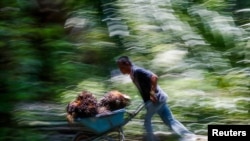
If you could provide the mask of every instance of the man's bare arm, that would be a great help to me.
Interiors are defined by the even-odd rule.
[[[155,93],[157,85],[158,76],[154,74],[151,76],[151,87],[150,94],[150,98],[152,102],[157,102],[157,100],[155,96]]]
[[[151,91],[154,91],[155,92],[157,84],[158,76],[154,74],[151,76]]]

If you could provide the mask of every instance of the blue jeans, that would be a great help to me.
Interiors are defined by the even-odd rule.
[[[153,134],[153,130],[152,126],[151,121],[152,118],[155,113],[158,113],[164,123],[168,126],[177,134],[181,136],[187,133],[191,133],[186,127],[177,120],[176,120],[172,114],[172,113],[166,102],[160,102],[154,103],[150,101],[148,101],[145,105],[147,110],[144,121],[144,125],[146,130],[147,138],[148,141],[155,141],[155,138]]]

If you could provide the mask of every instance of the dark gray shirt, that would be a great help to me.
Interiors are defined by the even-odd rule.
[[[151,81],[151,78],[153,74],[152,72],[143,68],[133,65],[132,67],[132,71],[130,75],[131,79],[138,89],[144,102],[148,102],[146,101],[150,100]],[[167,94],[161,89],[159,85],[157,85],[155,93],[156,93],[156,97],[159,102],[163,102],[167,100]]]

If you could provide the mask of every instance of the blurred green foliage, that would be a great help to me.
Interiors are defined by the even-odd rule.
[[[14,1],[0,0],[0,54],[1,58],[0,71],[0,123],[4,128],[0,129],[0,140],[39,140],[39,135],[35,133],[18,139],[11,136],[22,136],[24,131],[12,132],[16,124],[13,113],[15,104],[26,101],[49,101],[60,102],[65,104],[73,99],[79,91],[86,89],[100,96],[105,92],[112,89],[117,89],[128,94],[136,100],[140,99],[134,86],[126,77],[114,76],[110,74],[116,69],[115,58],[120,55],[129,55],[136,64],[151,69],[160,76],[160,83],[170,96],[169,102],[178,118],[192,120],[216,122],[234,119],[249,119],[249,90],[250,86],[249,77],[250,48],[249,33],[249,13],[250,1],[224,0],[202,0],[188,1],[184,0],[151,2],[147,1],[134,3],[134,0],[106,0],[98,1],[85,0],[81,1],[67,0],[52,1],[46,0],[18,0]],[[201,126],[193,124],[189,128],[197,128]],[[193,99],[186,101],[182,101],[183,97]],[[127,33],[128,29],[130,34],[124,37]],[[31,113],[25,115],[32,117]],[[227,105],[235,105],[232,107]]]

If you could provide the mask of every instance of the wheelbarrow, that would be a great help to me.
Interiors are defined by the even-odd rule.
[[[101,114],[94,116],[96,117],[80,118],[76,119],[75,121],[88,129],[88,131],[81,131],[77,132],[75,136],[73,137],[73,141],[115,141],[119,140],[120,141],[124,141],[125,139],[124,133],[123,130],[123,126],[124,126],[130,121],[143,109],[144,105],[144,103],[143,103],[138,106],[136,110],[132,112],[130,112],[125,109],[121,109],[110,112],[112,113],[106,114]]]

